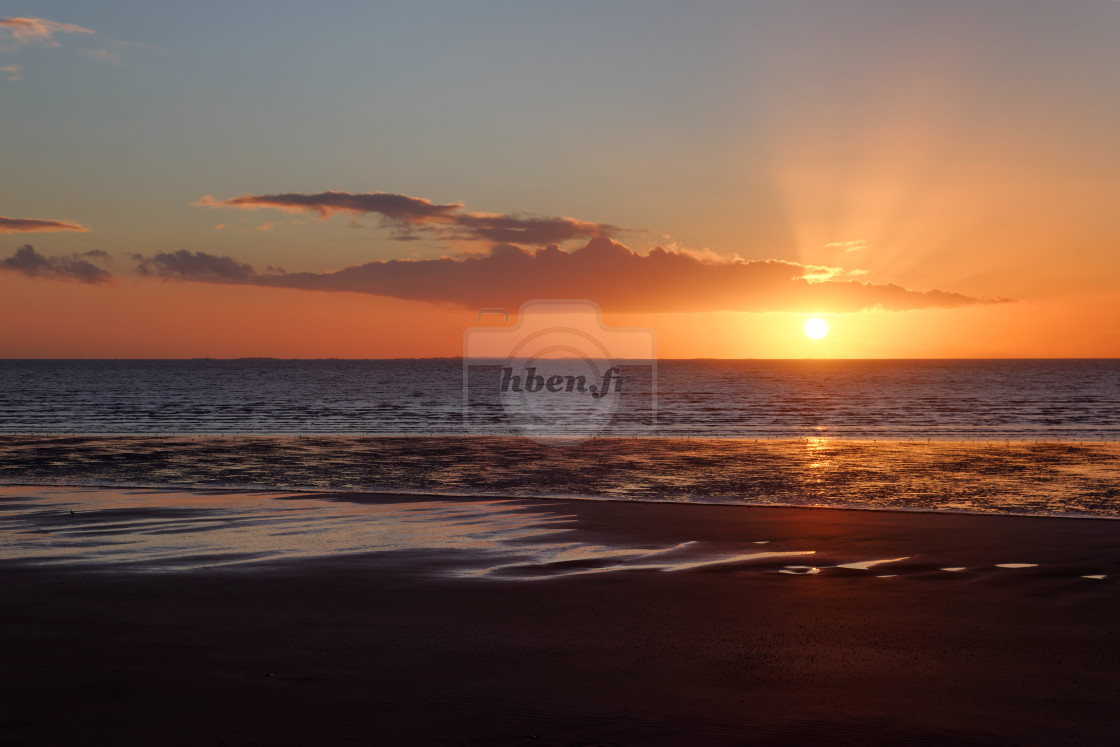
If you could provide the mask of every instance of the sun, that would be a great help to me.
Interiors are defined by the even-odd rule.
[[[822,319],[814,317],[805,322],[804,331],[807,336],[813,339],[820,339],[826,336],[829,330],[828,324]]]

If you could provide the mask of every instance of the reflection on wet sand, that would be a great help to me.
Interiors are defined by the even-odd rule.
[[[133,570],[192,570],[234,566],[263,561],[421,550],[468,551],[456,561],[455,575],[531,578],[613,570],[680,570],[814,554],[810,551],[732,553],[690,542],[663,547],[615,547],[558,539],[575,528],[572,515],[515,500],[418,500],[392,499],[349,501],[328,495],[214,491],[179,492],[0,487],[0,531],[7,540],[0,549],[0,559],[36,564],[126,567]]]
[[[643,542],[630,539],[597,540],[585,532],[578,516],[564,509],[578,504],[522,499],[448,499],[377,495],[217,491],[164,491],[0,486],[0,561],[28,565],[140,571],[175,571],[260,567],[263,562],[318,558],[361,559],[384,554],[422,551],[440,558],[429,572],[465,577],[525,580],[613,572],[779,573],[789,575],[871,576],[890,564],[890,571],[874,577],[957,574],[970,568],[913,556],[858,558],[864,538],[805,541],[794,536],[773,540],[744,536],[718,541]],[[1026,573],[1040,563],[994,562],[998,556],[983,565],[970,565],[974,573]],[[1090,566],[1079,566],[1075,576],[1100,580],[1109,578]],[[815,565],[789,564],[793,560],[814,556]]]
[[[516,500],[441,501],[437,500],[361,503],[332,500],[330,496],[258,492],[173,492],[11,487],[0,489],[0,531],[7,540],[0,548],[0,560],[18,560],[44,564],[126,564],[134,568],[161,568],[198,569],[257,561],[416,549],[488,552],[506,551],[527,539],[570,530],[569,517],[557,512],[528,511]]]

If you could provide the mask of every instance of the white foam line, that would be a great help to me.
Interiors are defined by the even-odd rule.
[[[690,541],[685,541],[671,547],[649,551],[643,557],[654,557],[654,556],[667,554],[678,551],[684,548],[688,547],[697,543],[697,541],[694,540]]]
[[[769,552],[739,555],[721,559],[694,561],[696,562],[676,564],[663,568],[667,571],[676,571],[708,566],[751,560],[771,558],[812,555],[817,551],[789,551],[785,552]]]
[[[946,572],[958,572],[963,571],[968,569],[965,567],[947,567],[939,569]]]
[[[1017,569],[1033,567],[1037,567],[1039,565],[1035,563],[1004,563],[1002,564],[996,564],[996,567],[1008,569]]]
[[[820,569],[816,567],[806,566],[787,566],[785,569],[779,570],[779,573],[795,575],[810,575],[819,573]]]
[[[837,565],[836,568],[841,568],[857,570],[868,570],[872,567],[880,564],[900,562],[909,558],[908,556],[898,558],[878,560],[864,561]]]
[[[627,555],[637,555],[636,560],[645,560],[678,551],[696,543],[696,541],[686,541],[675,546],[659,550],[645,551],[639,549],[614,551],[610,554],[595,554],[594,551],[607,549],[599,547],[587,548],[594,552],[586,559],[613,559],[620,562],[602,567],[571,570],[531,577],[527,580],[630,570],[643,570],[676,571],[739,561],[774,557],[797,556],[816,553],[813,551],[799,551],[758,553],[706,560],[679,563],[663,562],[629,563],[623,558]],[[459,575],[482,576],[517,567],[524,563],[511,563],[465,572]],[[538,558],[537,565],[544,565],[557,560],[585,547],[577,543],[563,547],[573,548],[547,558]]]
[[[1099,574],[1097,575],[1083,575],[1082,578],[1088,579],[1099,580],[1103,580],[1107,578],[1107,575],[1103,574]]]

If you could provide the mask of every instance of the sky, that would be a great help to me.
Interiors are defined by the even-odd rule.
[[[1117,357],[1120,347],[1120,3],[1109,0],[750,0],[702,3],[331,2],[0,2],[0,358],[383,357],[458,356],[481,307],[515,310],[531,299],[591,299],[608,326],[652,328],[661,358],[770,358]],[[816,341],[801,330],[812,316],[827,321],[830,333]]]

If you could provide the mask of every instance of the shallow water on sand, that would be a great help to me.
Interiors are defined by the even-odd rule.
[[[597,439],[569,447],[552,447],[527,439],[488,437],[27,437],[0,437],[0,483],[148,487],[170,489],[205,488],[367,492],[501,497],[554,497],[758,505],[821,506],[851,508],[1120,517],[1120,444],[925,442],[868,442],[819,438],[795,440]]]

